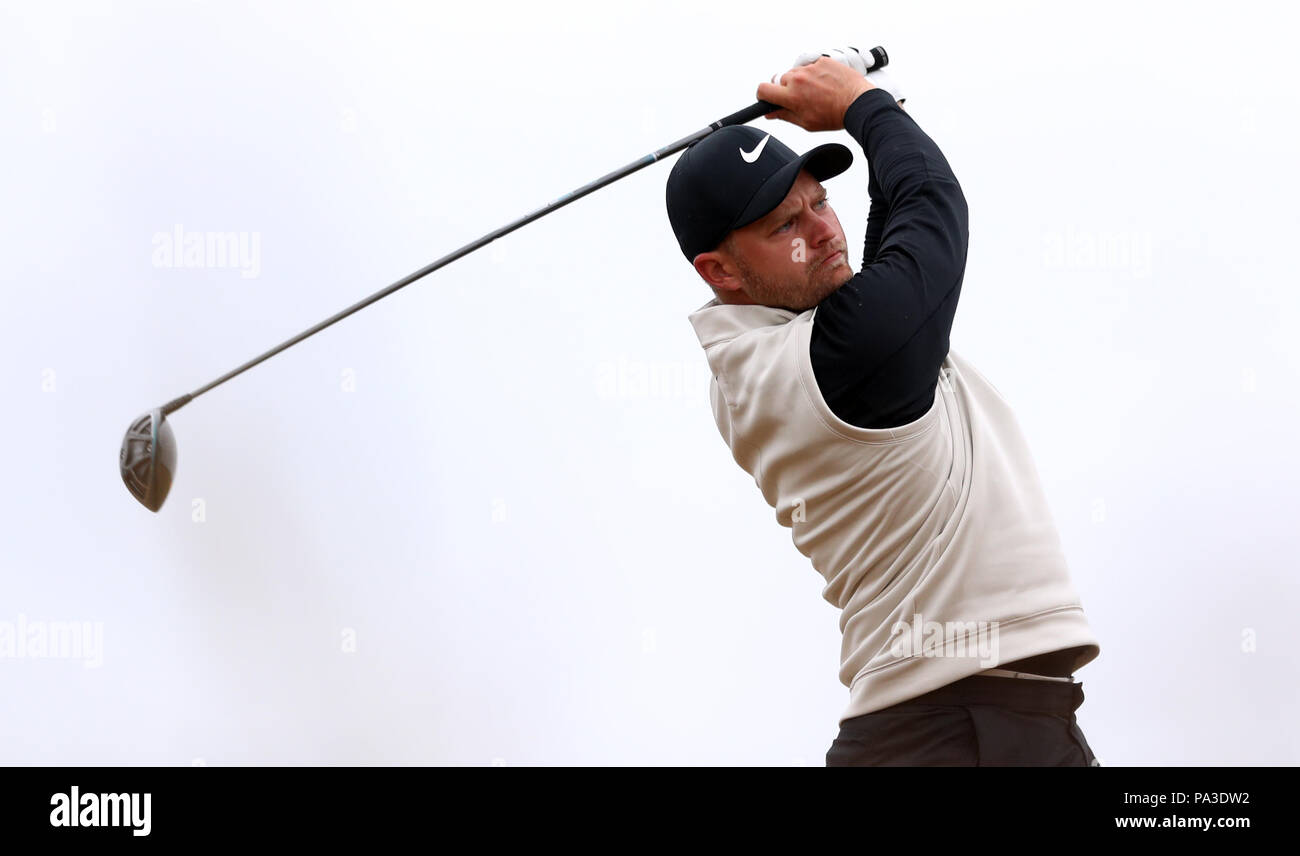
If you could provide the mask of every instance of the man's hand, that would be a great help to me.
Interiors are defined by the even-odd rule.
[[[841,62],[822,56],[814,63],[793,68],[781,76],[779,83],[760,83],[757,90],[757,99],[779,105],[781,109],[765,115],[769,119],[783,119],[810,131],[842,130],[845,112],[861,94],[877,87],[859,73]]]

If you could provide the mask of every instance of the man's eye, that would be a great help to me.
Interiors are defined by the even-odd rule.
[[[793,218],[792,218],[779,227],[777,231],[780,232],[786,231],[794,222]]]
[[[825,206],[828,202],[828,197],[824,197],[816,204],[820,207]]]

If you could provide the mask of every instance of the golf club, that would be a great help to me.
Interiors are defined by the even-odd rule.
[[[157,512],[162,507],[175,477],[177,458],[176,440],[166,417],[205,393],[303,340],[438,269],[527,224],[649,165],[686,148],[723,127],[747,123],[781,107],[767,102],[757,102],[585,185],[512,222],[446,255],[265,352],[195,391],[181,396],[136,418],[125,433],[120,450],[119,465],[122,479],[131,494],[150,511]],[[869,70],[881,69],[888,64],[888,56],[882,47],[876,46],[863,56],[871,63]]]

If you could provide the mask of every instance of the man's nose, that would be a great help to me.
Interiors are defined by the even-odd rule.
[[[833,217],[828,206],[821,211],[813,210],[812,226],[810,240],[814,246],[819,246],[836,237],[837,233],[834,224]]]

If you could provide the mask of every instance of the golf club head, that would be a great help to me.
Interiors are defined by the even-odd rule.
[[[119,457],[120,472],[124,483],[133,496],[150,511],[157,512],[163,504],[168,494],[175,474],[177,455],[175,438],[161,408],[155,408],[134,420],[124,436]]]

